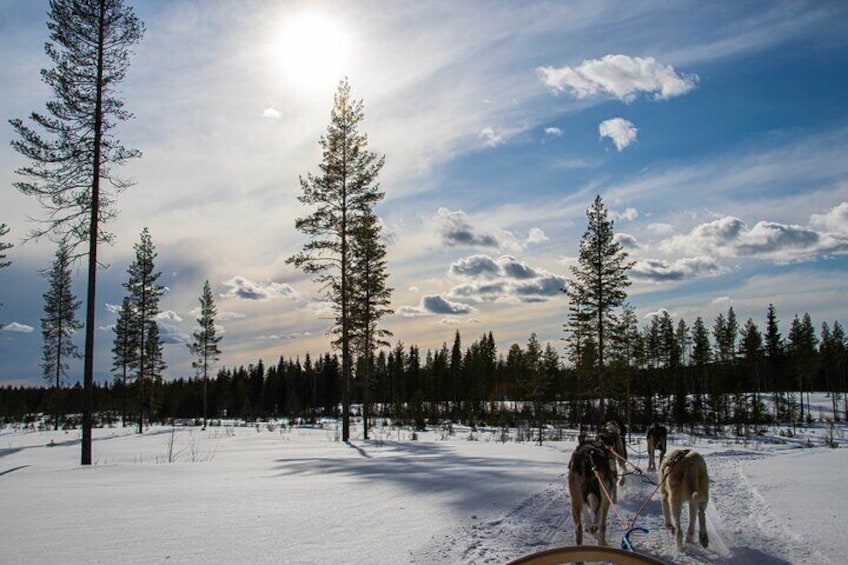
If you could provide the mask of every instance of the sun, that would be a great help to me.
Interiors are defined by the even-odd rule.
[[[336,19],[324,12],[310,11],[295,14],[286,19],[280,27],[277,40],[272,48],[272,56],[286,86],[306,95],[310,95],[333,88],[345,75],[350,56],[350,38],[344,26]]]

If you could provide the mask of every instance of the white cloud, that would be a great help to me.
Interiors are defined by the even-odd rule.
[[[629,207],[622,212],[610,211],[611,216],[616,220],[623,220],[632,221],[640,217],[638,212],[635,208]]]
[[[563,131],[561,128],[557,127],[546,127],[544,130],[545,134],[551,136],[557,137],[561,137],[563,135]]]
[[[454,262],[449,269],[449,274],[455,277],[460,277],[467,280],[451,289],[449,295],[455,298],[479,303],[500,301],[523,302],[538,302],[548,300],[552,297],[560,294],[566,283],[563,277],[536,268],[509,255],[504,255],[496,259],[483,255],[473,255]]]
[[[599,123],[599,133],[601,138],[608,137],[614,142],[619,152],[636,141],[637,133],[637,129],[632,122],[622,118],[616,117]]]
[[[641,58],[618,54],[609,54],[600,59],[585,60],[578,66],[573,68],[568,66],[557,68],[548,66],[536,68],[545,84],[556,91],[568,90],[577,98],[588,98],[603,93],[607,93],[621,100],[628,102],[636,98],[640,93],[653,94],[655,99],[667,99],[687,93],[696,86],[698,79],[697,75],[678,74],[672,66],[659,63],[652,57]]]
[[[827,212],[823,214],[813,214],[811,217],[811,225],[815,226],[827,231],[842,233],[848,233],[848,202],[843,202],[838,205]]]
[[[661,243],[659,247],[663,252],[690,254],[694,252],[716,257],[750,257],[771,260],[777,263],[814,260],[823,256],[842,255],[848,254],[848,233],[829,233],[818,232],[812,227],[768,221],[759,221],[750,230],[742,219],[736,217],[726,216],[694,227],[688,234],[676,235]],[[839,206],[827,214],[813,217],[818,223],[830,221],[823,218],[831,218],[835,210],[838,217]]]
[[[0,328],[0,331],[12,332],[17,333],[32,333],[35,329],[31,326],[17,322],[13,322]]]
[[[625,233],[621,232],[616,232],[613,237],[614,241],[618,243],[624,247],[624,248],[633,250],[638,249],[640,245],[636,237],[630,234]]]
[[[183,318],[177,313],[173,311],[170,310],[166,311],[162,311],[156,315],[155,319],[159,321],[178,322],[182,322]]]
[[[542,229],[538,228],[530,228],[525,244],[535,244],[542,243],[550,241]]]

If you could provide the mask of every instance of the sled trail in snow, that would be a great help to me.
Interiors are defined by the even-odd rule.
[[[634,532],[630,538],[635,550],[673,565],[693,565],[711,563],[746,565],[807,565],[832,563],[813,543],[792,531],[787,525],[786,517],[778,515],[745,476],[745,465],[753,461],[770,458],[769,464],[780,465],[784,455],[734,449],[710,454],[707,460],[710,477],[710,499],[707,511],[707,526],[710,542],[708,548],[701,547],[697,542],[685,544],[681,550],[677,549],[673,535],[665,528],[659,492],[655,490],[656,473],[641,476],[629,474],[623,487],[619,487],[618,514],[611,509],[607,524],[607,541],[609,546],[617,548],[635,516],[635,526],[648,529],[648,533]],[[573,544],[574,534],[564,473],[559,482],[550,484],[541,492],[530,496],[503,515],[472,515],[461,528],[434,535],[426,545],[412,556],[412,563],[502,564],[519,557],[555,547]],[[688,527],[688,507],[684,505],[682,516],[683,528]],[[585,535],[584,540],[589,546],[598,543],[594,535]]]
[[[563,474],[562,482],[549,484],[543,491],[528,497],[504,515],[494,515],[490,516],[474,515],[460,528],[435,535],[413,558],[413,563],[447,563],[502,564],[518,557],[567,543],[566,515],[570,516],[567,498],[564,493],[565,478]]]

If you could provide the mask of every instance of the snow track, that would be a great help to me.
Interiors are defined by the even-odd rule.
[[[421,564],[446,563],[502,564],[523,555],[566,544],[567,525],[566,515],[570,523],[570,509],[565,489],[566,479],[564,473],[558,482],[549,484],[543,491],[528,497],[504,514],[489,516],[473,515],[463,526],[435,536],[413,558],[412,562]]]
[[[636,520],[636,526],[649,529],[649,533],[633,532],[630,539],[636,550],[673,565],[716,563],[771,565],[806,565],[835,563],[819,550],[813,541],[792,530],[786,517],[770,506],[768,500],[749,479],[746,473],[749,467],[781,465],[783,458],[792,456],[789,452],[763,452],[734,448],[706,454],[711,481],[710,501],[707,512],[707,526],[710,542],[707,549],[696,543],[686,544],[681,551],[676,548],[674,538],[664,525],[659,494],[655,489],[656,474],[627,474],[625,486],[619,488],[618,514],[610,510],[607,527],[608,546],[619,547],[625,530],[646,499],[651,496]],[[507,512],[490,516],[472,515],[462,526],[434,536],[412,559],[413,563],[454,563],[485,564],[504,563],[523,555],[573,543],[574,534],[564,473],[558,483],[548,485],[543,491],[528,497]],[[588,533],[584,539],[589,544],[597,543],[595,537]],[[684,529],[688,523],[688,510],[684,505],[683,514]]]

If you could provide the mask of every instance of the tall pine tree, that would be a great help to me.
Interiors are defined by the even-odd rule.
[[[51,269],[43,273],[48,279],[49,290],[43,295],[45,317],[41,319],[42,336],[43,340],[42,373],[44,381],[53,387],[54,430],[58,430],[59,412],[59,397],[62,386],[67,376],[68,359],[77,359],[82,357],[73,341],[73,336],[82,328],[82,324],[76,318],[76,312],[82,303],[73,295],[69,251],[64,242],[59,242],[54,261]]]
[[[348,80],[342,80],[336,92],[327,133],[319,141],[323,151],[320,173],[299,178],[302,190],[299,202],[316,208],[309,215],[296,220],[295,227],[309,238],[302,250],[286,261],[314,276],[327,301],[333,305],[335,316],[333,331],[337,337],[332,344],[342,352],[342,441],[348,441],[350,434],[350,401],[351,397],[353,320],[352,309],[354,281],[353,264],[353,235],[384,194],[379,189],[377,178],[386,160],[367,150],[367,135],[360,129],[364,116],[363,101],[352,99]]]
[[[24,194],[35,196],[46,211],[46,218],[32,231],[32,238],[55,232],[66,242],[71,250],[87,242],[88,266],[84,356],[81,464],[91,465],[92,408],[97,254],[98,243],[111,240],[111,235],[104,230],[104,224],[115,216],[115,193],[131,184],[113,173],[113,167],[139,156],[141,152],[123,147],[115,134],[117,124],[132,117],[125,108],[118,89],[128,70],[132,46],[141,41],[145,27],[123,0],[51,0],[47,24],[51,40],[45,44],[45,51],[53,64],[52,68],[42,70],[42,80],[53,91],[53,98],[46,103],[46,114],[31,113],[32,127],[18,119],[9,120],[18,137],[10,143],[15,150],[32,163],[15,171],[25,179],[13,184]]]
[[[577,264],[571,267],[573,278],[569,279],[569,296],[577,297],[591,323],[597,349],[597,371],[600,415],[605,414],[606,381],[605,352],[608,331],[615,325],[615,311],[625,303],[627,297],[626,288],[631,285],[627,272],[634,264],[628,260],[628,254],[614,238],[614,221],[610,216],[599,194],[586,212],[588,223],[587,229],[581,240]]]

